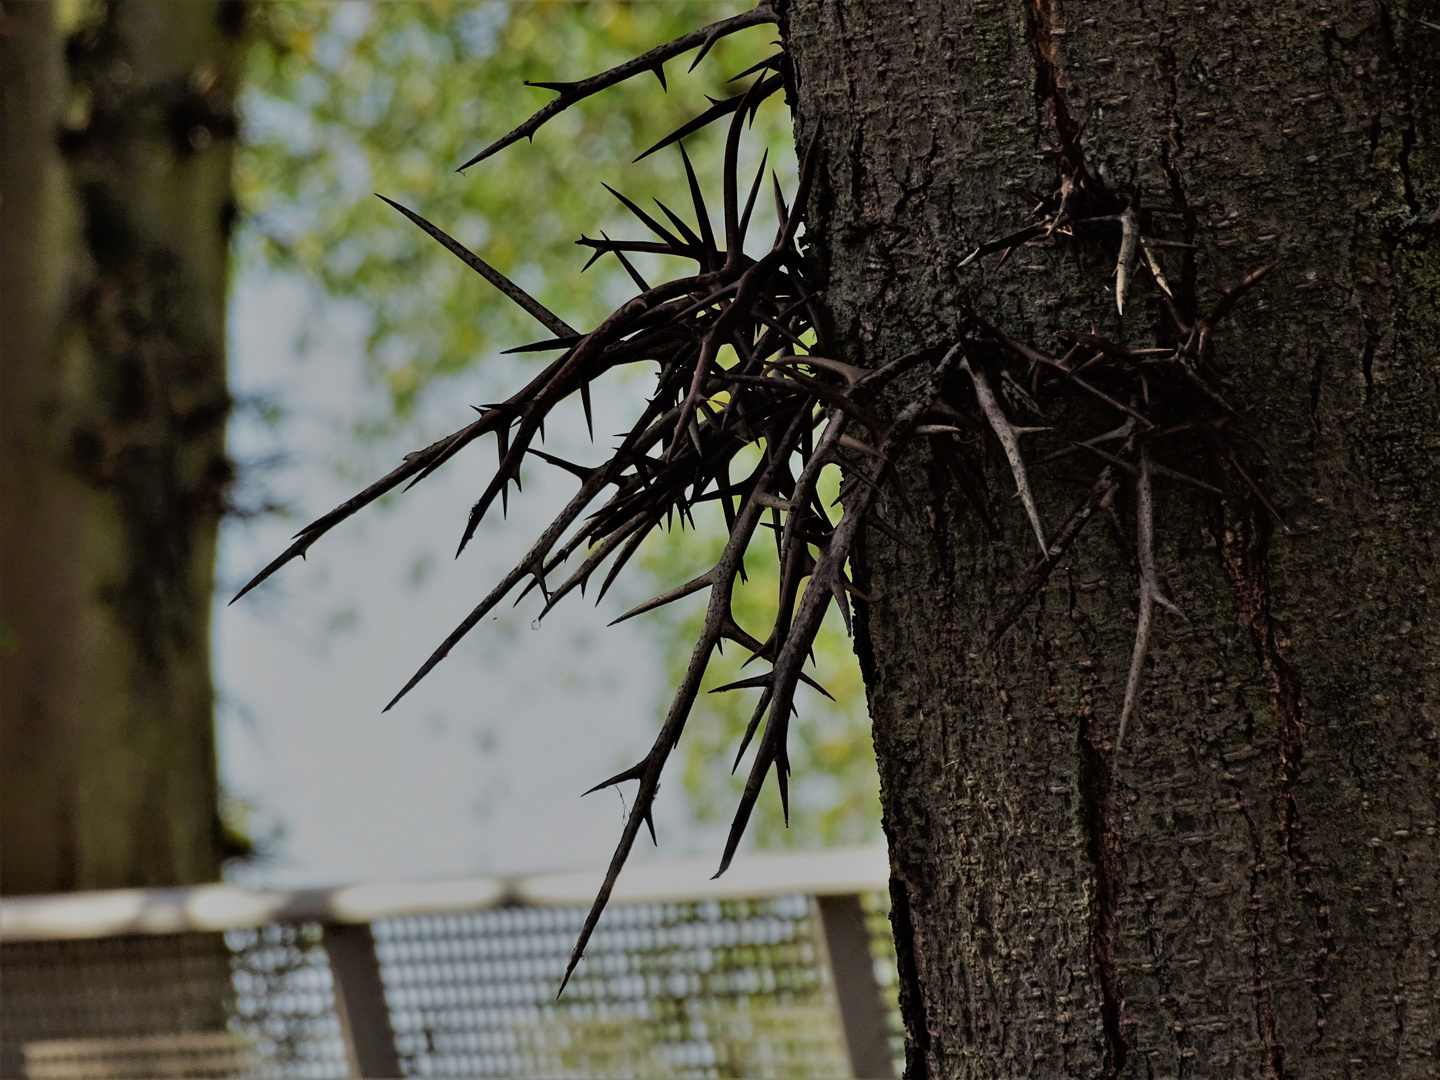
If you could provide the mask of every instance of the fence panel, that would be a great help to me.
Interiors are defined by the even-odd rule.
[[[315,1078],[356,1076],[539,1077],[812,1077],[896,1075],[902,1049],[885,895],[873,889],[882,863],[867,852],[864,873],[837,874],[834,853],[753,859],[721,895],[701,896],[689,868],[652,864],[608,910],[562,998],[555,992],[588,905],[577,903],[592,885],[584,875],[362,886],[289,894],[248,892],[227,886],[0,901],[0,1076],[74,1080],[149,1076]]]

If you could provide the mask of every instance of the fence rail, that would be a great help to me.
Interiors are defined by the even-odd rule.
[[[128,890],[0,900],[0,1075],[34,1077],[235,1076],[824,1076],[893,1077],[899,1045],[891,946],[885,914],[888,859],[883,848],[743,856],[716,882],[709,859],[640,863],[626,870],[566,996],[555,1000],[560,972],[603,874],[595,871],[278,891],[216,885],[174,890]]]

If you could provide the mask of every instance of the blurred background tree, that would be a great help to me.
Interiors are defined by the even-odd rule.
[[[213,880],[233,846],[221,821],[215,761],[209,625],[216,541],[232,471],[224,452],[226,418],[225,317],[230,232],[236,215],[231,186],[235,94],[243,63],[241,6],[219,0],[168,5],[115,2],[7,3],[0,11],[0,91],[3,126],[0,174],[0,326],[4,327],[4,362],[0,366],[0,508],[0,881],[8,894]]]

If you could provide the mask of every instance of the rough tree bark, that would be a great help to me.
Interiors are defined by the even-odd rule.
[[[1433,1077],[1440,1068],[1440,865],[1435,590],[1440,335],[1440,18],[1433,3],[1199,3],[1033,0],[792,0],[784,29],[794,62],[800,143],[821,124],[824,159],[809,226],[835,340],[866,366],[948,339],[963,304],[1042,346],[1060,326],[1152,346],[1165,323],[1152,302],[1115,314],[1112,250],[1025,247],[1001,266],[956,266],[974,246],[1029,220],[1015,189],[1055,190],[1057,129],[1080,130],[1091,167],[1182,211],[1165,229],[1199,249],[1165,249],[1171,276],[1205,303],[1244,274],[1276,258],[1281,266],[1225,326],[1216,349],[1248,411],[1232,427],[1290,525],[1279,531],[1231,476],[1214,474],[1224,499],[1176,486],[1157,488],[1157,557],[1164,589],[1189,618],[1158,615],[1140,707],[1118,761],[1112,752],[1135,629],[1135,582],[1103,523],[1092,524],[1034,607],[992,654],[985,637],[1034,550],[1007,468],[992,446],[984,483],[998,535],[925,452],[912,452],[901,471],[912,507],[906,548],[871,532],[859,649],[869,689],[893,870],[893,906],[911,1077],[1114,1076]],[[1053,529],[1079,498],[1076,485],[1052,471],[1039,477],[1041,511]],[[1036,458],[1062,444],[1039,437]]]
[[[0,90],[3,94],[3,149],[0,153],[0,325],[4,326],[0,389],[4,468],[0,470],[0,741],[0,881],[8,894],[215,880],[222,852],[218,815],[208,631],[217,530],[230,468],[224,453],[227,241],[232,215],[230,167],[241,8],[218,0],[166,4],[114,1],[97,5],[5,4],[0,10]],[[57,27],[61,10],[83,13],[81,26]]]

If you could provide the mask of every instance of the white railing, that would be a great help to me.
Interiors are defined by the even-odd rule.
[[[438,930],[404,928],[459,924],[429,917],[514,909],[570,909],[578,915],[592,900],[604,875],[599,870],[505,877],[489,876],[426,882],[365,883],[326,889],[252,890],[226,884],[159,890],[121,890],[0,900],[0,942],[7,958],[28,946],[232,932],[301,924],[318,926],[349,1075],[387,1078],[415,1071],[426,1047],[433,1053],[438,1021],[414,1021],[408,1012],[399,1031],[404,957],[417,955],[415,941],[431,942]],[[732,945],[757,932],[763,904],[783,898],[807,898],[780,911],[788,926],[806,926],[798,953],[813,970],[814,1000],[829,1002],[852,1076],[893,1076],[892,1007],[876,975],[875,916],[868,918],[861,898],[884,893],[888,884],[888,858],[884,848],[868,847],[809,853],[770,853],[738,857],[724,876],[713,881],[713,859],[691,859],[638,863],[622,873],[601,928],[625,925],[627,906],[650,939],[659,933],[673,951],[690,949],[689,958],[664,976],[672,986],[687,971],[693,1002],[717,1001],[714,978],[706,985],[693,971],[715,963],[708,946],[694,946],[705,934]],[[34,1040],[23,1053],[33,1075],[61,1076],[52,1063],[68,1045],[94,1040]],[[617,983],[597,973],[589,993],[602,1014]],[[608,970],[626,969],[624,950],[639,948],[616,937]],[[532,961],[548,972],[561,955],[550,933],[545,955]],[[476,957],[478,945],[459,946],[451,928],[448,948]],[[115,1031],[112,1043],[135,1044],[136,1037]],[[578,1037],[571,1032],[559,1040],[568,1046]],[[12,1000],[4,1008],[12,1014],[22,1004]],[[25,990],[11,985],[8,998]]]

